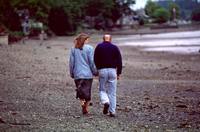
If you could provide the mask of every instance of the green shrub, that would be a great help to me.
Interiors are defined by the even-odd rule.
[[[159,8],[155,10],[153,14],[153,16],[155,20],[156,23],[164,23],[168,21],[170,16],[170,15],[169,11],[164,8]]]
[[[20,41],[23,37],[24,36],[23,32],[17,31],[15,32],[9,32],[8,40],[10,44],[11,43],[12,43]]]
[[[148,0],[146,6],[145,7],[145,11],[148,16],[153,17],[155,10],[159,9],[160,8],[161,8],[157,3],[150,0]]]

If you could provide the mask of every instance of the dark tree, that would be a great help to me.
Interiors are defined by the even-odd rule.
[[[0,22],[2,22],[9,30],[14,31],[20,31],[21,29],[21,24],[20,19],[18,15],[14,10],[14,8],[12,8],[10,1],[7,1],[4,0],[0,1]]]
[[[74,30],[74,26],[69,15],[65,12],[63,8],[59,7],[61,8],[54,8],[50,10],[49,19],[48,17],[49,21],[49,26],[52,31],[57,35],[65,35],[69,33],[69,32],[73,32]]]
[[[200,21],[200,8],[195,10],[192,12],[192,20],[195,21]]]

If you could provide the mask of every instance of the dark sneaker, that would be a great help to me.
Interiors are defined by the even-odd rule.
[[[109,116],[111,117],[115,117],[117,115],[113,114],[115,113],[109,112],[110,113]]]
[[[108,113],[109,105],[110,104],[106,103],[104,105],[103,114],[107,114]]]

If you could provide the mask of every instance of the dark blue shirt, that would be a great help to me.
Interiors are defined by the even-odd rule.
[[[117,68],[117,73],[118,75],[121,74],[122,70],[122,59],[121,54],[119,48],[115,45],[109,42],[105,42],[98,44],[95,50],[94,57],[94,61],[97,68],[97,69],[110,68]]]

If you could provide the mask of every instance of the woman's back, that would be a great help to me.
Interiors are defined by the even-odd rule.
[[[71,49],[70,58],[70,71],[71,77],[72,75],[74,79],[89,79],[93,78],[93,74],[95,74],[96,70],[96,68],[94,64],[93,58],[94,54],[94,48],[92,46],[88,45],[84,45],[82,49],[77,48],[73,48]]]

